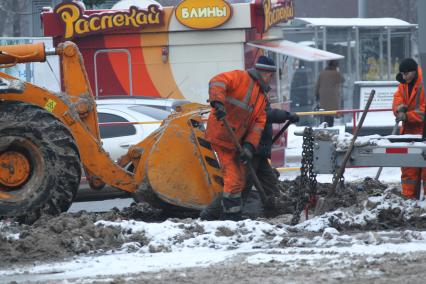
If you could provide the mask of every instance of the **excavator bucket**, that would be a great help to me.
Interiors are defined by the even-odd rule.
[[[127,158],[132,160],[135,169],[135,179],[140,183],[135,194],[135,200],[143,200],[160,207],[170,207],[170,205],[182,208],[200,210],[210,203],[215,196],[222,191],[223,179],[217,160],[209,142],[204,139],[205,123],[205,117],[209,112],[211,108],[198,104],[183,105],[181,111],[173,114],[163,122],[162,126],[143,141],[130,149]]]

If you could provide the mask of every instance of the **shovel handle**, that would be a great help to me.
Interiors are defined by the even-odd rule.
[[[252,163],[251,165],[251,161],[248,161],[246,165],[251,176],[253,180],[253,182],[256,188],[259,192],[260,197],[263,205],[266,206],[268,205],[268,200],[262,185],[259,180],[254,169]],[[242,153],[243,149],[239,141],[234,132],[230,126],[226,118],[223,118],[222,121],[224,125],[227,129],[235,145],[240,153]]]
[[[287,129],[291,123],[288,119],[284,124],[280,131],[274,136],[272,140],[272,144],[274,144],[278,139]]]

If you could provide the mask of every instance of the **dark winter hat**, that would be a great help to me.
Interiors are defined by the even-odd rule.
[[[402,73],[406,72],[417,71],[418,65],[414,59],[410,58],[406,58],[402,60],[399,66],[399,72],[403,72]]]
[[[259,57],[255,65],[255,68],[260,71],[267,72],[276,72],[276,66],[273,59],[269,57],[263,55]]]

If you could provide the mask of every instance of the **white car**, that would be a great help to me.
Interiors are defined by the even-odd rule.
[[[141,141],[145,138],[152,132],[160,126],[161,121],[168,117],[171,112],[163,110],[136,104],[129,104],[127,100],[118,104],[97,104],[98,119],[101,139],[103,143],[103,147],[109,154],[111,158],[115,161],[121,156],[125,154],[129,147]],[[130,124],[133,122],[158,122],[153,124]],[[120,122],[125,124],[109,124],[107,123]]]
[[[125,104],[132,105],[141,105],[148,106],[170,112],[175,111],[178,106],[185,104],[190,103],[190,101],[182,99],[158,98],[153,97],[135,96],[108,96],[102,97],[96,99],[97,106],[114,105],[120,105]]]

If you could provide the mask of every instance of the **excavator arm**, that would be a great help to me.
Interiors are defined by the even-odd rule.
[[[79,184],[81,163],[89,180],[96,185],[106,184],[128,192],[138,192],[142,199],[164,206],[170,205],[193,209],[201,209],[211,201],[222,189],[222,178],[215,156],[208,142],[204,140],[203,114],[210,111],[208,107],[196,104],[185,106],[165,120],[160,128],[143,141],[131,148],[118,164],[114,163],[103,149],[99,134],[96,106],[80,52],[75,44],[71,42],[61,43],[54,51],[46,51],[43,44],[37,44],[10,46],[0,46],[0,64],[4,67],[27,62],[44,62],[47,55],[55,54],[61,56],[61,63],[63,92],[52,92],[16,78],[4,73],[0,73],[0,181],[0,216],[19,216],[40,215],[46,203],[52,204],[47,213],[54,214],[66,210],[71,203]],[[23,206],[28,196],[37,196],[36,201],[27,202],[29,206]],[[25,165],[22,172],[17,170],[17,165]],[[61,197],[59,193],[66,192],[67,198]],[[40,119],[40,127],[36,122]],[[17,205],[11,207],[5,204]]]
[[[61,56],[62,72],[62,79],[65,92],[55,93],[25,82],[21,93],[6,93],[0,96],[2,100],[19,101],[38,106],[51,113],[69,129],[77,146],[82,164],[86,170],[86,174],[90,180],[93,175],[98,179],[112,186],[131,192],[136,191],[137,185],[133,175],[114,163],[103,149],[99,134],[99,130],[95,102],[91,93],[89,80],[83,64],[82,57],[74,43],[70,42],[64,42],[57,47],[54,53]],[[9,46],[1,48],[0,63],[5,64],[12,64],[39,61],[43,62],[47,59],[43,44],[30,44],[23,46]],[[11,84],[19,80],[3,73],[0,76],[4,81]]]

